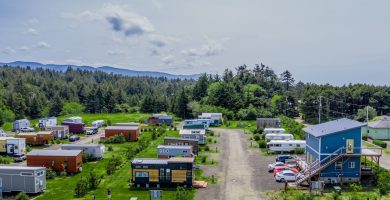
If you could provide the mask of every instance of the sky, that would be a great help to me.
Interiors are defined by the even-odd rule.
[[[297,81],[340,85],[351,83],[365,83],[379,85],[390,85],[390,11],[390,1],[386,0],[369,1],[365,0],[322,0],[318,1],[306,0],[243,0],[239,1],[227,0],[200,0],[194,1],[172,0],[128,0],[124,1],[90,0],[71,0],[63,1],[41,0],[1,0],[0,5],[0,62],[25,61],[32,61],[44,63],[88,65],[97,67],[107,65],[122,68],[165,72],[174,74],[221,73],[227,68],[231,69],[244,64],[251,68],[256,64],[262,63],[271,67],[279,74],[286,70],[291,71]]]

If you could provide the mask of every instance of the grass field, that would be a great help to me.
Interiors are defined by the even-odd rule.
[[[250,131],[252,131],[256,129],[256,120],[230,120],[221,125],[221,128],[241,129],[242,129],[249,132]]]
[[[128,142],[123,144],[106,144],[106,147],[111,146],[113,147],[113,151],[106,151],[104,159],[95,163],[85,163],[83,166],[83,171],[77,175],[52,179],[47,181],[47,191],[42,195],[37,197],[38,200],[61,199],[78,199],[74,197],[74,190],[77,183],[82,177],[87,175],[92,170],[104,175],[104,177],[97,190],[91,191],[84,197],[79,199],[91,199],[91,195],[95,194],[98,199],[106,199],[106,190],[109,188],[112,192],[112,199],[130,199],[130,197],[137,197],[141,200],[145,199],[149,199],[149,190],[143,189],[134,189],[129,187],[128,185],[131,178],[131,169],[129,160],[119,169],[112,175],[108,176],[105,172],[105,167],[108,161],[108,158],[112,157],[113,155],[124,154],[127,148],[136,145],[136,141],[132,143]],[[134,157],[138,158],[146,157],[157,158],[157,151],[156,149],[157,145],[162,144],[164,136],[160,136],[155,140],[150,142],[148,147]],[[176,189],[163,189],[163,199],[175,199]],[[178,136],[178,131],[167,131],[165,135],[173,137]],[[151,139],[151,135],[148,131],[147,133],[143,133],[141,137]],[[189,193],[192,200],[194,196],[195,190],[191,190]]]

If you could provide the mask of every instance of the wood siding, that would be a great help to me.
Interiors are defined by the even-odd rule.
[[[51,168],[53,171],[60,172],[64,171],[64,164],[67,163],[67,172],[70,173],[77,173],[82,165],[82,153],[78,154],[80,155],[74,156],[60,156],[62,155],[54,156],[43,156],[31,155],[27,155],[27,166],[42,166],[47,168]]]
[[[140,129],[136,129],[138,130],[105,130],[105,137],[107,138],[112,136],[117,135],[123,134],[127,141],[137,141],[140,133]]]

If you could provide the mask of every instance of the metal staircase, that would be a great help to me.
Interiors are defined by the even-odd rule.
[[[319,173],[324,169],[346,155],[344,150],[346,149],[342,146],[330,155],[319,161],[318,160],[310,164],[307,168],[302,170],[297,174],[297,178],[295,182],[294,182],[289,185],[296,186],[300,185],[304,182],[309,180],[310,178]]]

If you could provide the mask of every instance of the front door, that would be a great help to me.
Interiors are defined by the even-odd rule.
[[[354,140],[352,139],[347,139],[346,142],[346,153],[351,154],[354,152]]]

